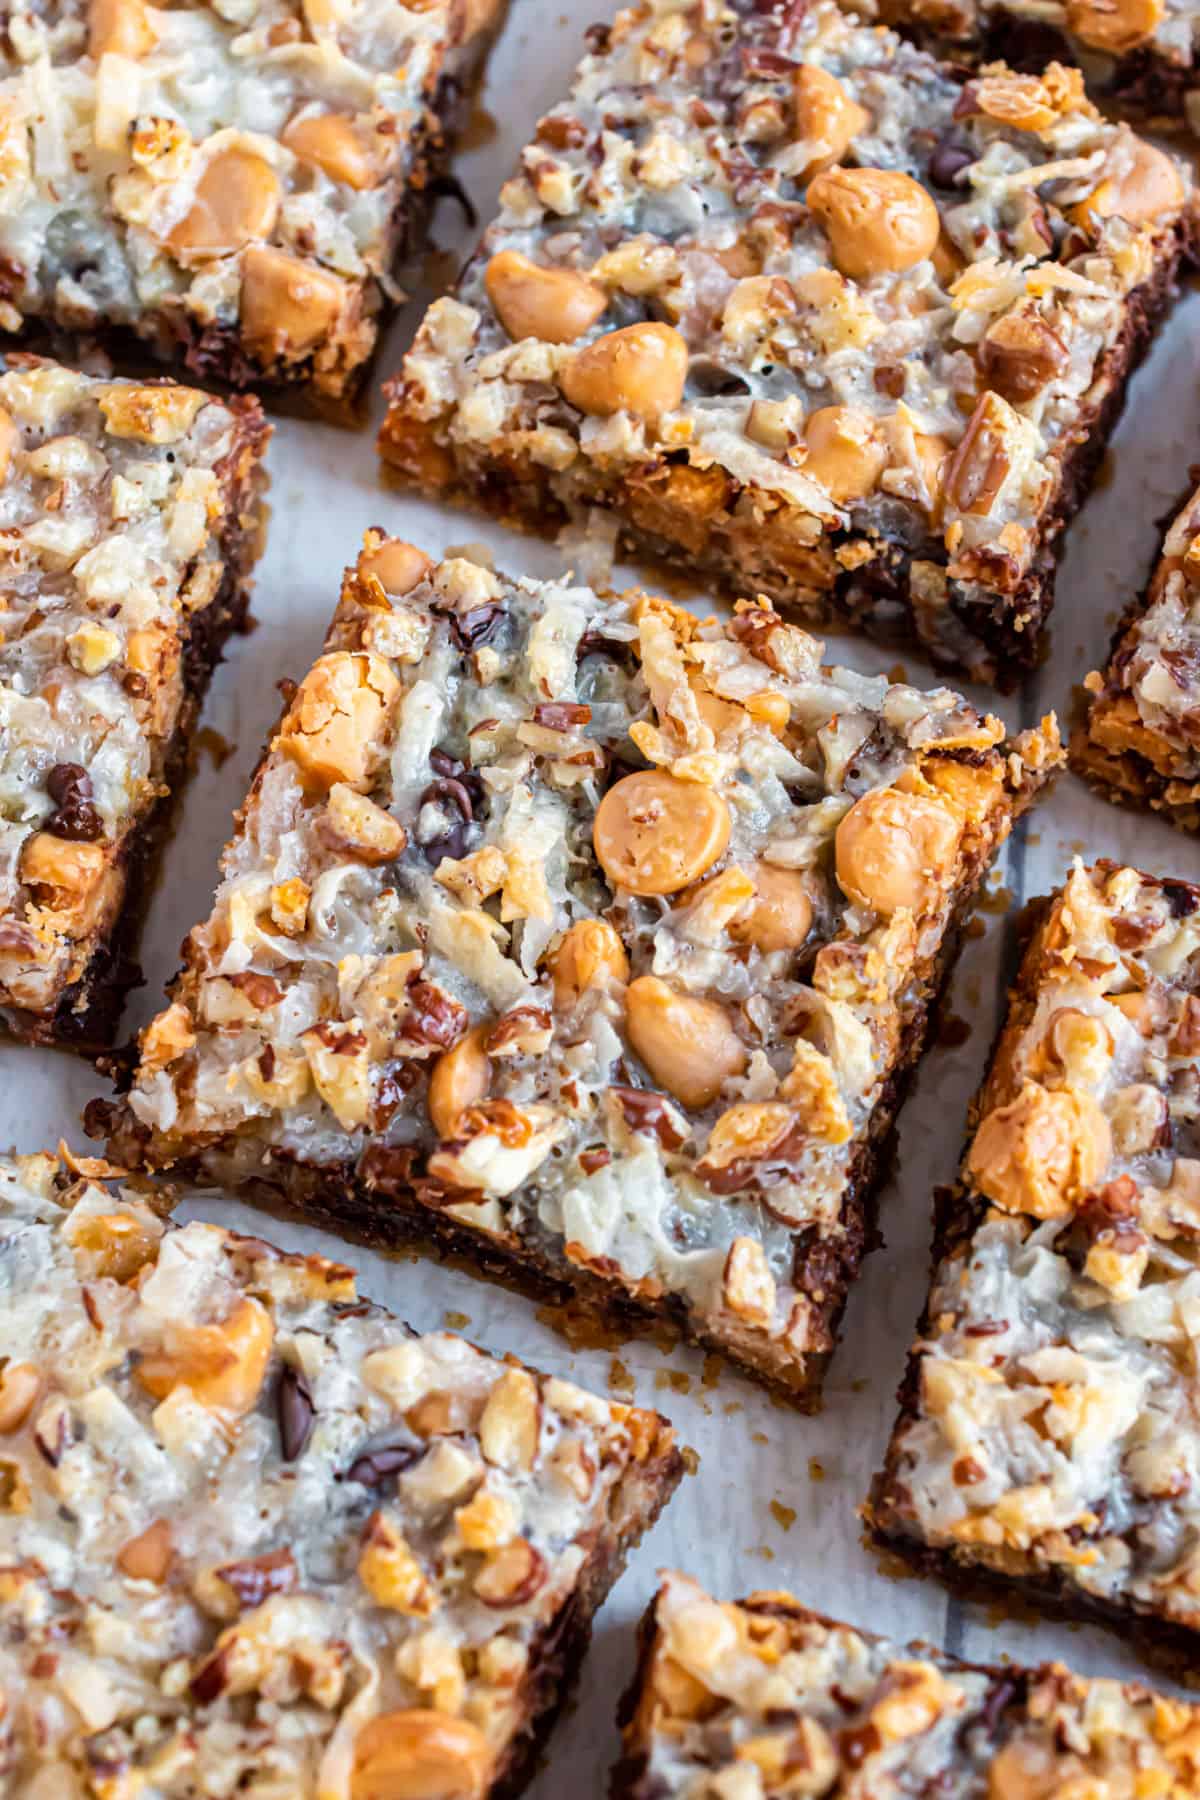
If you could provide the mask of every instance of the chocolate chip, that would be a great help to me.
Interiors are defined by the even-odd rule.
[[[1200,888],[1180,881],[1164,880],[1162,884],[1163,893],[1173,916],[1180,919],[1189,916],[1200,906]]]
[[[355,1482],[368,1487],[376,1487],[391,1475],[401,1472],[416,1463],[424,1453],[423,1447],[410,1444],[381,1445],[358,1457],[340,1479]]]
[[[438,836],[422,844],[422,850],[431,867],[436,868],[444,856],[458,861],[465,853],[467,842],[467,828],[475,816],[475,809],[468,786],[456,776],[441,776],[429,784],[421,795],[419,805],[438,804],[446,812],[457,811],[460,819]]]
[[[276,1409],[282,1454],[285,1462],[294,1462],[301,1456],[307,1444],[313,1425],[315,1410],[310,1388],[303,1374],[289,1364],[284,1364],[280,1372],[276,1392]]]
[[[928,178],[937,186],[943,188],[953,188],[957,186],[957,177],[977,159],[977,151],[959,134],[951,132],[944,135],[935,146],[928,163]]]
[[[103,822],[93,803],[94,794],[89,775],[83,766],[75,763],[60,763],[51,768],[46,779],[46,788],[57,809],[45,824],[48,831],[65,840],[93,842],[103,836]]]
[[[500,603],[493,602],[470,610],[465,613],[450,613],[449,618],[451,633],[460,649],[465,652],[476,649],[491,642],[498,632],[507,616],[504,608]]]

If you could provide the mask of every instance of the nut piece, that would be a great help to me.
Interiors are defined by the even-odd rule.
[[[1165,16],[1165,0],[1066,0],[1066,28],[1089,46],[1119,56],[1126,54],[1150,38]]]
[[[116,1554],[116,1562],[121,1572],[131,1579],[161,1584],[169,1571],[172,1555],[171,1527],[168,1521],[160,1518],[156,1520],[138,1536],[126,1542]]]
[[[490,1089],[492,1068],[484,1046],[489,1027],[485,1022],[473,1028],[456,1044],[437,1058],[430,1076],[427,1104],[431,1122],[440,1139],[450,1140],[455,1137],[459,1120],[465,1112],[485,1099]]]
[[[482,1800],[490,1780],[493,1763],[492,1752],[482,1732],[466,1719],[426,1709],[405,1709],[377,1715],[357,1734],[350,1788],[351,1800]]]
[[[103,844],[67,840],[47,831],[40,831],[27,838],[22,846],[19,862],[20,879],[35,889],[49,890],[39,898],[53,910],[65,910],[87,893],[103,872],[107,859]]]
[[[375,577],[388,595],[401,596],[411,591],[427,574],[433,566],[432,559],[407,541],[397,538],[388,538],[359,555],[357,566],[360,575]]]
[[[137,61],[149,52],[156,41],[156,35],[148,19],[144,0],[91,0],[88,12],[88,54],[96,60],[110,52]]]
[[[333,181],[343,183],[358,192],[376,186],[379,177],[373,156],[360,135],[352,118],[344,114],[328,113],[293,120],[284,131],[281,142],[300,159],[318,168]]]
[[[488,1461],[510,1473],[527,1472],[534,1466],[540,1435],[540,1403],[536,1381],[527,1370],[509,1367],[491,1390],[479,1422],[480,1449]]]
[[[565,399],[584,413],[607,417],[623,410],[640,419],[651,419],[678,406],[682,398],[689,364],[688,347],[680,334],[669,326],[656,322],[635,324],[603,335],[570,358],[559,375]]]
[[[178,1326],[171,1334],[170,1347],[145,1353],[135,1367],[138,1380],[154,1398],[163,1399],[179,1385],[187,1385],[196,1401],[206,1409],[241,1416],[252,1410],[261,1389],[273,1345],[274,1325],[270,1312],[259,1302],[245,1295],[222,1323],[202,1326]]]
[[[365,1528],[357,1568],[359,1579],[377,1605],[410,1617],[428,1618],[439,1608],[440,1597],[411,1550],[397,1522],[378,1510],[371,1515]]]
[[[1131,135],[1131,164],[1119,177],[1102,180],[1093,193],[1070,210],[1072,220],[1086,229],[1099,219],[1118,215],[1131,223],[1143,223],[1180,208],[1185,198],[1185,187],[1179,167],[1167,153]]]
[[[819,65],[805,63],[794,72],[792,84],[793,117],[795,136],[822,148],[802,168],[793,172],[793,178],[801,183],[841,160],[858,133],[871,125],[871,115],[851,97],[838,79]]]
[[[341,781],[358,790],[367,785],[377,742],[384,734],[393,708],[399,696],[400,683],[383,660],[368,653],[332,652],[319,658],[299,686],[273,746],[295,760],[305,787],[315,792]]]
[[[281,359],[302,357],[331,337],[346,301],[347,287],[331,272],[270,246],[252,245],[243,256],[240,313],[243,336],[248,347],[268,364]]]
[[[485,1564],[474,1581],[473,1591],[485,1604],[495,1607],[515,1607],[527,1603],[544,1583],[546,1572],[545,1561],[536,1548],[523,1538],[518,1538],[503,1547],[490,1553]]]
[[[1074,1204],[1101,1179],[1112,1158],[1112,1135],[1107,1117],[1089,1093],[1068,1087],[1051,1091],[1026,1080],[1015,1100],[990,1112],[980,1123],[966,1161],[965,1172],[983,1194],[1008,1212],[1025,1212],[1043,1220],[1070,1214]]]
[[[776,1301],[776,1284],[761,1244],[756,1240],[743,1235],[734,1239],[727,1254],[723,1275],[723,1296],[726,1307],[748,1323],[762,1327],[768,1326],[773,1319]]]
[[[642,976],[632,983],[627,994],[627,1027],[630,1043],[654,1079],[685,1107],[701,1109],[717,1097],[725,1080],[744,1071],[747,1054],[723,1007],[712,1002],[676,993],[656,976]]]
[[[678,891],[703,875],[726,851],[732,822],[725,801],[713,789],[680,779],[664,771],[655,769],[632,774],[615,783],[603,797],[594,819],[593,840],[596,856],[612,885],[640,896],[660,896]]]
[[[369,865],[377,865],[396,859],[407,844],[407,835],[397,819],[369,798],[343,782],[336,782],[330,790],[326,815],[327,824],[334,837],[360,861]]]
[[[608,305],[607,291],[578,271],[566,268],[540,266],[517,252],[505,249],[492,257],[485,273],[485,289],[505,330],[513,341],[532,338],[555,343],[568,343],[583,335],[601,317]]]
[[[755,946],[764,953],[798,949],[805,941],[812,926],[813,908],[804,877],[799,871],[774,867],[766,863],[756,863],[750,871],[755,890],[754,898],[729,922],[728,931],[734,941]]]
[[[26,1362],[7,1362],[0,1371],[0,1436],[17,1432],[28,1416],[40,1392],[41,1378],[34,1365]]]
[[[934,800],[889,788],[873,790],[860,798],[838,824],[835,840],[835,864],[838,883],[849,898],[887,917],[904,907],[918,914],[935,905],[948,885],[962,830],[950,811]]]
[[[806,203],[826,231],[837,268],[851,279],[865,280],[883,272],[906,270],[931,255],[938,239],[941,224],[935,203],[922,185],[904,173],[879,168],[833,168],[820,173],[808,184]]]
[[[1017,405],[1033,400],[1045,386],[1065,369],[1069,361],[1069,351],[1062,339],[1033,307],[1021,306],[999,316],[987,330],[979,347],[979,366],[986,382],[1012,404]]]
[[[585,992],[594,988],[626,984],[630,973],[628,959],[621,940],[613,927],[600,919],[585,919],[571,926],[547,960],[553,979],[555,1009],[564,1013],[573,1010]]]
[[[872,492],[888,461],[888,451],[879,425],[868,413],[855,408],[836,405],[816,410],[808,419],[805,426],[806,458],[803,470],[824,486],[838,505],[865,497]]]
[[[263,157],[235,145],[210,157],[198,181],[190,210],[168,232],[165,244],[180,261],[232,255],[256,239],[269,237],[278,218],[281,196],[280,181],[269,163]]]

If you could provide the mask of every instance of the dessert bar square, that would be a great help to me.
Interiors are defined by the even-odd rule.
[[[592,1618],[632,1547],[668,1498],[683,1469],[670,1425],[655,1413],[611,1403],[440,1331],[420,1335],[357,1295],[352,1270],[199,1222],[170,1227],[144,1188],[110,1192],[107,1164],[38,1156],[0,1162],[0,1664],[5,1696],[0,1752],[7,1792],[147,1793],[167,1799],[270,1792],[296,1800],[433,1795],[481,1800],[519,1792],[586,1644]]]
[[[137,973],[124,957],[136,930],[149,855],[164,823],[211,671],[230,632],[246,618],[249,573],[260,545],[261,460],[268,433],[257,400],[229,401],[166,382],[143,384],[91,378],[40,359],[14,356],[0,366],[0,559],[3,565],[3,635],[0,641],[1,764],[5,793],[0,838],[0,1020],[19,1037],[92,1049],[111,1042],[125,989]]]
[[[1200,58],[1197,47],[1200,13],[1192,0],[886,0],[879,13],[889,21],[940,43],[949,53],[1007,57],[1027,69],[1057,57],[1085,63],[1089,81],[1125,112],[1162,128],[1181,125],[1200,126]]]
[[[977,81],[822,0],[803,7],[643,0],[595,35],[569,98],[544,117],[502,197],[502,209],[451,295],[432,305],[394,386],[380,442],[384,458],[408,479],[543,530],[575,508],[610,509],[622,542],[771,598],[809,622],[837,615],[880,636],[914,636],[937,662],[1010,686],[1036,661],[1051,600],[1058,537],[1087,487],[1134,365],[1168,300],[1192,198],[1177,162],[1095,111],[1076,70],[1053,64],[1037,79],[993,68]]]
[[[775,1795],[868,1795],[875,1800],[936,1793],[976,1800],[1038,1795],[1157,1795],[1184,1800],[1200,1783],[1200,1707],[1179,1702],[1132,1682],[1080,1678],[1061,1664],[982,1666],[937,1653],[923,1643],[902,1647],[810,1611],[785,1592],[757,1593],[736,1604],[717,1604],[689,1577],[669,1572],[642,1623],[640,1668],[623,1705],[624,1753],[609,1790],[617,1800],[764,1800]]]
[[[870,1507],[876,1533],[914,1562],[963,1579],[985,1575],[1074,1614],[1099,1617],[1140,1632],[1149,1655],[1172,1656],[1194,1671],[1200,1612],[1196,1331],[1200,1265],[1200,888],[1108,863],[1076,868],[1044,912],[1023,960],[1009,1015],[979,1100],[959,1187],[941,1208],[931,1295],[901,1394],[901,1413]]]
[[[319,659],[295,692],[244,807],[210,918],[192,931],[170,1005],[144,1032],[131,1093],[115,1115],[101,1102],[89,1119],[122,1161],[267,1188],[323,1220],[389,1244],[414,1235],[543,1294],[584,1296],[641,1319],[672,1319],[804,1404],[814,1400],[846,1294],[870,1233],[870,1198],[905,1081],[920,1052],[966,910],[1013,818],[1060,759],[1054,720],[1014,742],[957,696],[821,666],[821,645],[756,601],[722,624],[639,592],[604,598],[570,580],[508,579],[461,557],[433,565],[411,546],[370,533]]]
[[[14,333],[33,321],[87,334],[135,333],[161,355],[181,356],[193,373],[242,385],[298,383],[327,410],[346,404],[365,372],[386,306],[398,293],[389,277],[398,254],[414,249],[446,148],[444,134],[500,20],[500,0],[442,0],[410,9],[396,0],[257,0],[251,4],[183,0],[161,8],[139,0],[17,0],[0,25],[0,326]]]
[[[1085,684],[1092,695],[1085,724],[1072,735],[1071,762],[1077,772],[1101,785],[1113,800],[1158,809],[1183,829],[1200,830],[1200,489],[1196,489],[1170,523],[1148,589],[1119,626],[1106,670],[1089,675]]]

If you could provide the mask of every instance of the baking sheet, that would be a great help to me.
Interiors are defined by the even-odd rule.
[[[531,1793],[536,1797],[602,1795],[616,1747],[614,1704],[633,1667],[635,1624],[664,1565],[687,1569],[721,1597],[786,1586],[807,1603],[900,1638],[918,1636],[966,1656],[1063,1657],[1084,1673],[1136,1673],[1139,1665],[1115,1634],[1010,1620],[953,1602],[935,1582],[886,1574],[863,1544],[857,1513],[894,1417],[894,1394],[926,1280],[932,1187],[953,1178],[967,1101],[983,1070],[1011,967],[1014,916],[1022,901],[1056,886],[1073,854],[1128,858],[1149,871],[1200,880],[1200,845],[1156,819],[1114,810],[1066,773],[1006,850],[982,912],[983,936],[967,940],[950,996],[951,1028],[927,1057],[902,1119],[898,1155],[880,1203],[886,1246],[870,1257],[850,1304],[820,1417],[803,1419],[701,1354],[640,1342],[572,1349],[526,1302],[456,1271],[345,1247],[331,1235],[273,1220],[267,1232],[286,1248],[348,1257],[360,1268],[362,1289],[425,1330],[450,1323],[490,1350],[508,1351],[617,1397],[657,1406],[674,1420],[699,1462],[603,1609],[578,1691]],[[343,569],[368,525],[379,524],[435,553],[469,542],[488,544],[504,568],[546,576],[562,568],[554,547],[507,532],[479,517],[411,499],[381,486],[373,438],[383,407],[376,396],[370,430],[357,434],[281,419],[270,452],[272,525],[253,604],[257,628],[233,645],[210,690],[198,762],[158,879],[141,958],[148,979],[126,1016],[130,1031],[153,1013],[188,928],[207,912],[217,856],[279,703],[275,682],[300,677],[320,647]],[[1066,725],[1075,686],[1103,657],[1117,613],[1142,584],[1157,541],[1156,522],[1182,491],[1190,461],[1200,461],[1200,292],[1186,291],[1136,382],[1096,491],[1074,526],[1059,583],[1051,659],[1022,693],[998,704],[1013,729],[1055,707]],[[535,119],[563,93],[597,0],[569,0],[561,11],[538,0],[515,0],[456,168],[483,222]],[[25,1152],[83,1139],[77,1117],[88,1098],[108,1090],[85,1064],[61,1053],[0,1046],[0,1142]],[[392,325],[379,373],[396,369],[425,300],[444,287],[475,234],[449,200],[441,205],[414,302]],[[262,1215],[211,1194],[185,1207],[241,1229],[263,1231]],[[894,665],[897,655],[831,636],[828,655],[874,671]],[[935,679],[916,655],[903,657],[911,680]],[[996,696],[968,687],[975,703],[997,707]]]

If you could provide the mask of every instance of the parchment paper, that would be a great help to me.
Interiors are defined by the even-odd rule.
[[[880,1204],[886,1247],[874,1252],[852,1297],[819,1418],[804,1419],[693,1352],[642,1343],[574,1350],[521,1299],[433,1263],[389,1259],[211,1195],[187,1199],[184,1211],[271,1236],[284,1247],[346,1257],[361,1270],[360,1288],[425,1330],[450,1323],[484,1346],[667,1412],[700,1461],[603,1608],[579,1689],[531,1791],[536,1800],[603,1794],[616,1746],[615,1703],[633,1668],[634,1625],[665,1565],[688,1569],[720,1597],[785,1586],[811,1605],[899,1638],[920,1637],[966,1656],[1062,1657],[1084,1673],[1137,1673],[1140,1664],[1115,1633],[1009,1620],[951,1601],[934,1581],[886,1575],[863,1545],[857,1513],[894,1417],[894,1393],[926,1287],[932,1188],[954,1176],[968,1100],[982,1073],[1012,967],[1013,920],[1022,901],[1058,885],[1073,854],[1127,858],[1149,871],[1200,880],[1200,844],[1156,819],[1116,810],[1065,773],[1001,857],[983,913],[984,935],[966,941],[949,1004],[966,1026],[928,1054],[902,1118],[898,1155]],[[279,419],[270,452],[272,519],[253,606],[257,629],[234,644],[213,682],[203,724],[232,748],[222,761],[203,748],[157,882],[141,957],[148,985],[132,999],[125,1026],[131,1032],[155,1010],[188,928],[207,913],[219,851],[279,704],[276,681],[301,676],[320,647],[341,576],[367,525],[380,524],[433,552],[483,541],[506,569],[548,576],[563,566],[553,546],[507,532],[479,516],[411,499],[381,485],[373,438],[383,407],[376,396],[369,430],[359,433]],[[1054,707],[1065,724],[1084,673],[1102,662],[1116,615],[1145,580],[1162,514],[1183,491],[1190,461],[1200,461],[1200,293],[1186,291],[1136,381],[1097,489],[1073,527],[1058,586],[1051,658],[1022,693],[1004,699],[967,687],[976,704],[998,708],[1014,730]],[[597,0],[515,0],[456,168],[484,223],[535,119],[563,94]],[[66,1054],[0,1045],[0,1143],[25,1152],[83,1141],[78,1116],[87,1099],[108,1089],[86,1064]],[[475,234],[452,201],[442,202],[414,301],[392,325],[377,374],[396,369],[426,300],[444,288]],[[829,657],[878,671],[898,657],[848,638],[829,638]],[[919,657],[903,656],[911,680],[935,680]]]

